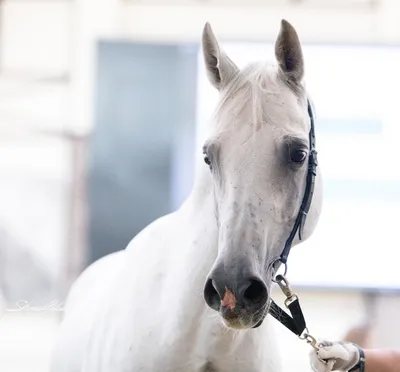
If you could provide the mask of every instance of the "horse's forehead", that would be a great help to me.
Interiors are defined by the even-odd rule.
[[[260,100],[260,108],[264,113],[267,119],[284,119],[284,121],[276,124],[280,124],[284,125],[285,123],[290,122],[295,124],[304,121],[305,111],[302,103],[304,100],[291,90],[288,86],[282,83],[278,86],[272,87],[269,91],[265,91],[264,95]]]
[[[268,136],[270,144],[282,136],[292,134],[297,137],[306,132],[308,127],[308,119],[304,98],[295,92],[277,73],[274,66],[250,65],[247,69],[243,70],[222,97],[220,104],[217,109],[216,124],[213,131],[224,143],[226,139],[232,144],[245,141],[254,136]]]
[[[264,89],[256,88],[251,96],[247,98],[244,104],[246,108],[240,113],[241,117],[239,121],[243,122],[264,124],[264,126],[278,127],[289,130],[303,130],[307,117],[304,103],[302,98],[298,96],[283,82],[276,82]]]
[[[283,137],[288,137],[305,138],[309,129],[309,118],[305,109],[298,101],[294,100],[289,95],[285,97],[285,93],[281,93],[273,98],[262,103],[262,107],[249,108],[247,116],[245,111],[232,127],[227,136],[237,137],[238,142],[252,138],[255,140],[259,139],[265,144],[270,143],[274,143]]]

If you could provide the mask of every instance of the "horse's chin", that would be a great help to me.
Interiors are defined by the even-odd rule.
[[[265,318],[265,316],[263,317],[252,327],[253,329],[257,328],[261,326]]]
[[[222,317],[222,321],[224,325],[224,326],[230,329],[239,330],[244,330],[252,328],[246,325],[241,322],[236,322],[231,320],[227,320],[223,318]]]

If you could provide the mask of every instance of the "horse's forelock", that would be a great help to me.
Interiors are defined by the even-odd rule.
[[[306,98],[305,89],[301,86],[295,85],[291,82],[285,80],[277,65],[267,62],[250,63],[236,75],[232,79],[221,94],[220,101],[215,110],[213,123],[215,132],[220,133],[234,129],[236,125],[252,124],[254,131],[259,130],[268,120],[269,114],[266,109],[266,101],[269,97],[281,95],[283,88],[288,88],[303,102]]]

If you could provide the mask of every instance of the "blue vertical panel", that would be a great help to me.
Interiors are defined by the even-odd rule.
[[[172,211],[174,207],[178,206],[187,194],[193,178],[193,168],[194,148],[188,150],[188,143],[181,140],[195,143],[197,55],[198,46],[138,44],[127,42],[100,42],[98,48],[95,125],[90,147],[89,175],[90,247],[90,262],[110,253],[124,248],[135,235],[154,219]]]

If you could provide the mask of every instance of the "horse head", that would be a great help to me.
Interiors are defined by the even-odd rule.
[[[310,101],[303,82],[304,66],[302,47],[296,31],[287,21],[282,20],[280,31],[275,44],[275,62],[258,62],[250,64],[241,69],[232,61],[220,46],[209,24],[204,27],[202,44],[205,64],[209,81],[219,91],[219,102],[203,149],[205,162],[210,169],[214,195],[216,222],[218,229],[218,254],[205,283],[204,292],[205,301],[211,308],[219,312],[226,326],[233,328],[250,328],[260,325],[268,312],[271,285],[275,274],[281,264],[279,260],[287,240],[292,231],[298,217],[306,186],[311,147],[309,138],[310,128]],[[320,213],[322,201],[321,179],[317,175],[314,187],[314,193],[303,230],[302,241],[307,239],[315,229]],[[297,235],[290,244],[295,245],[300,241]]]

